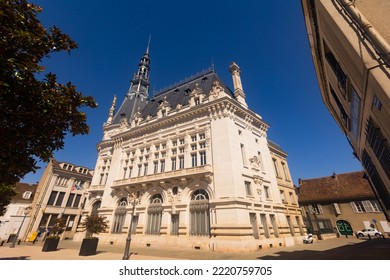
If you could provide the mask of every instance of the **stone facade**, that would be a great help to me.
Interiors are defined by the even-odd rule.
[[[61,236],[62,239],[72,239],[76,231],[78,222],[80,219],[81,211],[85,204],[86,196],[92,177],[93,171],[85,167],[79,166],[66,162],[62,162],[52,159],[46,167],[36,190],[36,193],[32,202],[32,210],[30,214],[30,221],[27,229],[28,237],[38,235],[39,240],[47,229],[50,232],[51,227],[53,226],[57,218],[63,218],[66,226]]]
[[[177,247],[219,251],[254,251],[264,248],[293,245],[302,241],[303,223],[288,168],[285,153],[276,145],[271,145],[267,138],[268,124],[257,114],[249,109],[246,103],[238,65],[233,62],[230,68],[235,88],[233,92],[220,80],[212,67],[157,94],[145,102],[145,93],[148,87],[149,55],[147,51],[140,61],[139,69],[121,106],[115,114],[116,97],[113,102],[108,119],[103,128],[103,140],[97,145],[98,156],[84,214],[98,214],[107,217],[111,226],[108,232],[99,234],[100,243],[124,244],[131,230],[132,244],[155,247]],[[276,177],[273,158],[283,163],[287,181]],[[291,190],[293,202],[287,203],[281,199],[280,189]],[[74,240],[81,240],[85,234],[81,226]]]
[[[333,1],[323,0],[302,0],[302,4],[310,47],[323,101],[351,145],[355,155],[361,162],[374,188],[375,193],[384,213],[390,222],[390,148],[389,144],[390,134],[390,28],[388,22],[388,17],[390,13],[390,6],[388,0],[337,0]]]

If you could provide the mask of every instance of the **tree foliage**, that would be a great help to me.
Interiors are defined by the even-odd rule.
[[[54,151],[64,147],[64,139],[67,133],[74,135],[89,133],[89,127],[86,122],[86,114],[79,109],[86,107],[93,108],[97,106],[92,96],[83,96],[72,83],[61,84],[54,73],[43,74],[45,68],[41,64],[43,59],[49,58],[50,54],[63,51],[69,52],[77,47],[76,43],[58,28],[54,26],[47,30],[42,25],[38,18],[41,8],[24,0],[0,0],[0,141],[0,184],[12,185],[29,172],[34,172],[38,169],[37,160],[48,162],[53,155]]]
[[[14,189],[14,186],[0,183],[0,216],[4,215],[5,211],[6,211],[6,207],[10,202],[13,196],[17,194],[16,193]]]
[[[98,234],[105,231],[108,227],[108,222],[104,216],[94,215],[89,215],[91,216],[86,216],[82,223],[82,226],[85,227],[86,231],[86,237],[92,237],[93,234]]]

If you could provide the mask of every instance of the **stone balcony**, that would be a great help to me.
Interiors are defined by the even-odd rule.
[[[212,180],[212,169],[211,165],[205,165],[172,171],[170,171],[142,176],[132,178],[117,180],[113,182],[112,188],[131,187],[153,185],[162,185],[170,183],[186,183],[190,182],[195,178],[205,179],[210,184]]]

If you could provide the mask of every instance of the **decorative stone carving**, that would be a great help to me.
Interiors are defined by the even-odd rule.
[[[219,84],[219,81],[214,81],[210,93],[211,100],[213,100],[217,99],[220,95],[220,94],[224,92],[224,91],[223,87]]]
[[[249,159],[250,163],[251,163],[252,169],[253,171],[257,172],[261,171],[261,163],[260,159],[256,156],[253,156],[253,157]]]
[[[253,180],[256,185],[261,185],[263,181],[262,177],[258,176],[253,176]]]

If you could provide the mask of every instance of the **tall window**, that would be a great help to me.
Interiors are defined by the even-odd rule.
[[[338,80],[339,89],[340,89],[343,94],[344,95],[345,95],[346,87],[346,83],[347,77],[336,58],[335,58],[333,54],[324,41],[324,44],[325,56],[329,64],[333,70]]]
[[[121,233],[122,231],[125,220],[127,210],[126,209],[127,203],[128,205],[127,198],[123,197],[120,201],[119,199],[118,205],[115,211],[113,222],[113,224],[111,232],[114,233]]]
[[[177,214],[172,214],[171,217],[171,235],[175,235],[178,236],[179,234],[179,215]]]
[[[165,172],[165,160],[161,160],[160,163],[160,172],[162,172],[160,173]]]
[[[49,199],[47,203],[47,205],[54,205],[54,203],[58,193],[58,191],[52,191],[50,195]]]
[[[299,228],[300,234],[302,235],[304,234],[304,230],[300,219],[299,216],[294,217],[296,218],[296,222]]]
[[[206,151],[203,151],[199,152],[200,156],[200,165],[206,165]]]
[[[371,118],[367,121],[366,134],[367,135],[366,140],[369,145],[372,149],[379,162],[386,174],[390,177],[390,150],[388,142],[382,133],[380,129],[376,126]]]
[[[180,156],[179,159],[179,169],[184,169],[184,156]]]
[[[81,196],[80,194],[77,194],[73,204],[72,207],[77,208],[78,208],[80,204]]]
[[[289,178],[286,165],[283,161],[282,164],[281,162],[282,168],[284,175],[285,180],[289,180]]]
[[[267,218],[265,214],[260,214],[260,218],[263,229],[264,235],[267,239],[268,238],[270,237],[268,224],[267,222]]]
[[[280,190],[280,196],[283,203],[286,203],[285,194],[283,190]]]
[[[148,175],[148,163],[144,163],[144,176]]]
[[[287,217],[287,221],[289,226],[291,235],[293,236],[295,235],[295,231],[293,223],[290,216],[285,216]]]
[[[280,176],[277,164],[277,160],[275,158],[271,159],[273,160],[273,163],[275,171],[277,177],[281,177]]]
[[[258,229],[257,218],[255,213],[249,213],[250,223],[252,227],[253,236],[255,239],[259,239],[259,233]]]
[[[245,187],[246,195],[247,195],[251,196],[252,194],[252,190],[251,183],[247,181],[245,181]]]
[[[150,199],[150,204],[148,208],[148,220],[146,230],[146,234],[153,235],[158,235],[160,234],[162,215],[162,206],[163,200],[161,194],[156,194]]]
[[[192,167],[196,167],[197,165],[197,154],[195,153],[193,154],[191,154],[191,159]]]
[[[352,86],[351,95],[350,109],[351,121],[351,125],[350,129],[355,141],[357,141],[359,134],[360,114],[360,106],[361,100],[359,96],[353,87]]]
[[[276,220],[275,215],[271,214],[270,217],[271,224],[273,228],[274,232],[274,236],[277,237],[279,237],[279,233],[278,226]]]
[[[194,192],[191,198],[190,207],[190,235],[199,236],[209,236],[210,232],[210,228],[209,205],[209,197],[207,192],[203,189],[199,189]]]
[[[154,164],[154,174],[158,173],[158,161],[155,161]]]
[[[271,199],[269,188],[268,186],[264,186],[264,190],[265,198],[268,199],[266,200]]]
[[[136,233],[137,227],[138,225],[139,217],[138,215],[134,215],[133,217],[132,215],[131,225],[131,229],[130,229],[132,234],[135,235]]]
[[[171,170],[174,171],[176,170],[176,157],[172,158],[171,159]]]
[[[70,194],[67,201],[66,206],[66,207],[70,207],[72,206],[75,195],[74,193],[70,193]]]
[[[58,196],[57,201],[56,200],[55,206],[61,206],[62,204],[63,198],[64,200],[65,192],[60,192]]]
[[[243,165],[246,166],[247,166],[247,163],[245,149],[244,144],[240,144],[241,153]]]

